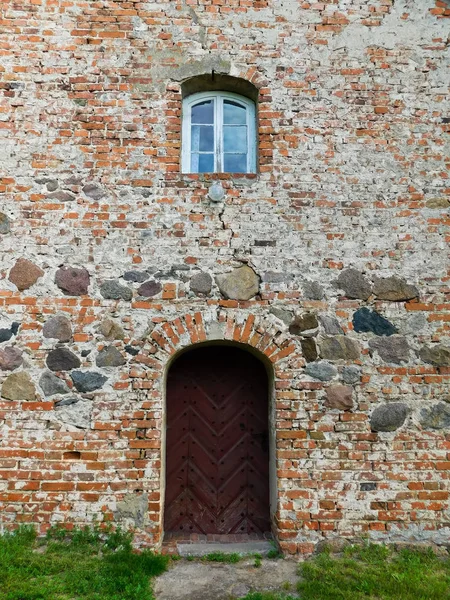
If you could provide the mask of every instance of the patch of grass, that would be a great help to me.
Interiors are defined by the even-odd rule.
[[[46,546],[38,548],[35,531],[29,527],[21,527],[13,533],[8,533],[0,537],[0,597],[4,600],[80,600],[153,600],[149,579],[163,572],[169,559],[148,551],[137,554],[133,552],[131,545],[131,534],[118,530],[105,532],[98,528],[73,529],[71,532],[61,528],[52,528],[47,535]]]
[[[275,559],[282,558],[282,554],[275,548],[273,549],[271,549],[267,554],[267,558],[270,559]]]
[[[299,600],[291,596],[287,596],[283,594],[271,592],[252,592],[247,595],[240,600]]]
[[[262,562],[262,555],[257,553],[257,554],[254,555],[254,566],[255,568],[259,568],[261,566]]]
[[[211,552],[202,557],[202,560],[208,562],[234,563],[239,562],[243,557],[238,553]]]
[[[450,600],[450,559],[443,560],[435,556],[430,549],[426,551],[405,549],[397,553],[388,547],[372,544],[363,547],[353,546],[345,549],[342,557],[331,556],[327,551],[300,565],[300,574],[302,578],[297,587],[303,600]],[[248,598],[245,600],[257,600]]]

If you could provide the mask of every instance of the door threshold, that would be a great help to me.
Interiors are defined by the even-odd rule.
[[[244,555],[261,554],[263,557],[276,548],[271,533],[261,535],[253,534],[229,534],[225,535],[213,534],[205,535],[193,534],[189,535],[169,534],[165,534],[162,550],[164,554],[175,554],[183,557],[192,556],[196,556],[201,557],[209,554],[218,552],[226,554],[238,553]]]

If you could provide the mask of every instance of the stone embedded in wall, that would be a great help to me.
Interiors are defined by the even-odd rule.
[[[285,325],[289,326],[292,321],[293,317],[293,312],[284,308],[280,306],[272,306],[269,311],[270,314],[272,314],[283,322],[285,323]]]
[[[408,406],[403,403],[387,403],[375,408],[370,418],[370,424],[372,431],[381,432],[387,432],[394,431],[403,425],[408,414]]]
[[[12,346],[7,346],[7,347],[0,349],[0,369],[7,371],[12,371],[21,366],[23,361],[22,351]]]
[[[138,294],[143,297],[153,297],[160,293],[162,289],[161,283],[157,281],[152,280],[144,283],[140,285],[137,291]]]
[[[315,361],[318,357],[317,349],[316,344],[313,338],[302,338],[301,341],[302,354],[306,362],[311,362]]]
[[[342,271],[335,282],[336,287],[344,290],[345,296],[349,298],[366,300],[372,295],[372,288],[371,284],[361,272],[353,268],[349,268]]]
[[[66,371],[74,369],[80,367],[81,363],[78,357],[72,352],[68,349],[64,347],[58,348],[49,352],[46,361],[48,368],[52,371]]]
[[[343,335],[344,333],[342,328],[336,318],[330,316],[325,314],[320,314],[322,315],[318,315],[318,319],[326,334],[329,335]]]
[[[93,372],[73,371],[71,375],[72,380],[76,388],[79,392],[86,393],[92,392],[102,387],[108,378],[97,372]]]
[[[373,290],[376,297],[381,300],[394,301],[398,302],[401,301],[406,301],[418,297],[419,293],[418,289],[414,286],[408,283],[403,279],[395,276],[391,276],[386,278],[378,278],[374,279],[374,285]]]
[[[289,332],[294,335],[300,335],[308,337],[315,334],[319,324],[316,315],[313,313],[306,313],[295,317],[289,328]]]
[[[13,335],[17,335],[20,325],[21,324],[17,322],[13,322],[9,328],[1,328],[0,331],[0,343],[7,341],[9,341]]]
[[[436,209],[442,209],[449,208],[450,206],[450,198],[444,197],[437,197],[433,198],[430,198],[426,203],[427,208]]]
[[[1,212],[0,213],[0,234],[6,234],[10,232],[10,221],[7,215]]]
[[[102,296],[106,299],[120,300],[121,299],[128,301],[131,301],[133,294],[131,289],[127,287],[122,285],[114,280],[106,280],[100,287],[100,292]]]
[[[2,397],[12,401],[35,401],[36,393],[35,387],[28,373],[21,371],[19,372],[10,374],[4,381],[1,390],[1,395]]]
[[[65,295],[74,296],[80,296],[88,294],[88,288],[90,281],[90,276],[88,271],[84,268],[71,267],[67,266],[63,266],[56,271],[55,280],[56,285],[63,291]]]
[[[362,307],[353,314],[353,328],[356,333],[367,332],[372,332],[380,336],[390,336],[398,332],[395,326],[391,324],[388,320],[383,317],[375,310],[372,311],[365,307]]]
[[[434,429],[438,430],[448,428],[450,428],[450,405],[442,402],[438,403],[429,408],[423,408],[420,413],[420,423],[424,429]]]
[[[61,342],[69,342],[72,338],[72,329],[71,324],[68,318],[62,315],[58,315],[50,318],[44,325],[42,331],[44,338],[50,338],[57,339]]]
[[[57,420],[62,422],[65,424],[81,429],[89,429],[91,425],[92,401],[75,399],[76,401],[64,404],[60,403],[60,407],[55,407],[55,415]]]
[[[330,381],[337,375],[337,371],[336,367],[332,364],[326,361],[319,361],[317,362],[312,362],[306,365],[305,372],[308,375],[316,379],[323,381]]]
[[[409,352],[410,350],[406,338],[399,336],[394,336],[390,337],[379,337],[369,340],[369,347],[373,350],[377,350],[380,357],[385,362],[398,364],[409,361]]]
[[[128,271],[124,273],[123,278],[126,281],[137,283],[142,283],[148,279],[149,275],[147,272],[143,271],[136,271],[132,270],[134,271]]]
[[[193,293],[197,294],[202,294],[206,295],[210,293],[212,288],[212,277],[207,273],[203,272],[199,272],[192,276],[190,283],[190,289]]]
[[[106,196],[106,194],[105,190],[98,185],[94,183],[87,183],[87,184],[83,186],[82,190],[85,195],[89,198],[93,199],[94,200],[98,200]]]
[[[327,408],[336,409],[347,411],[352,409],[353,405],[353,397],[352,399],[353,389],[348,386],[339,385],[335,385],[327,388],[327,396],[325,401],[325,405]]]
[[[293,280],[293,275],[290,273],[270,271],[265,271],[267,272],[262,273],[261,278],[263,282],[269,283],[273,284],[288,283]]]
[[[116,367],[124,365],[126,362],[124,358],[118,349],[114,346],[109,346],[102,349],[98,354],[96,358],[96,365],[99,367]]]
[[[23,258],[19,258],[11,269],[8,278],[18,289],[20,291],[26,290],[36,283],[38,279],[44,275],[44,271],[27,259]]]
[[[49,371],[45,371],[41,376],[39,380],[39,385],[43,392],[46,397],[50,397],[58,394],[63,395],[69,393],[70,389],[64,381]]]
[[[248,300],[258,294],[259,290],[259,278],[253,269],[246,265],[225,274],[216,276],[216,282],[222,295],[226,298],[237,300]]]
[[[343,367],[341,375],[343,381],[348,384],[355,384],[360,382],[361,376],[361,368],[355,365],[349,365]]]
[[[360,348],[357,342],[343,335],[323,338],[320,343],[320,354],[323,359],[334,361],[337,360],[355,360],[360,358]]]
[[[302,286],[303,294],[305,298],[313,300],[322,300],[324,297],[324,291],[323,287],[319,282],[313,281],[305,281]]]
[[[57,200],[60,202],[70,202],[75,200],[75,195],[69,192],[62,190],[58,190],[57,192],[51,193],[48,196],[49,199]]]
[[[80,401],[80,398],[75,396],[71,396],[71,397],[55,400],[54,404],[55,408],[59,408],[63,406],[66,406],[74,404]]]
[[[126,494],[122,501],[117,502],[116,510],[114,512],[115,521],[127,521],[126,525],[130,524],[132,527],[143,528],[147,522],[149,509],[148,500],[148,494],[145,493],[141,494]]]
[[[98,328],[99,332],[108,340],[123,340],[125,336],[123,328],[117,323],[111,319],[105,318],[100,324]]]
[[[124,348],[127,353],[133,356],[137,356],[138,355],[140,351],[139,348],[134,347],[130,345],[126,345]]]
[[[450,347],[439,344],[431,347],[425,346],[419,350],[419,354],[420,358],[425,362],[433,365],[439,367],[445,367],[450,366]]]

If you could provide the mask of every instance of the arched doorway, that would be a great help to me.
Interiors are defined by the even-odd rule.
[[[167,380],[166,488],[164,529],[166,533],[186,535],[193,534],[261,534],[270,531],[269,486],[268,379],[264,365],[252,354],[236,346],[227,345],[211,346],[207,345],[192,349],[182,354],[170,368]]]

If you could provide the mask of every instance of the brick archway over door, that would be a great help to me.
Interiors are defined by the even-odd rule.
[[[166,533],[231,534],[259,534],[270,531],[269,492],[268,379],[264,365],[253,355],[236,346],[219,346],[195,348],[181,355],[170,368],[167,380],[167,431],[165,529]]]

